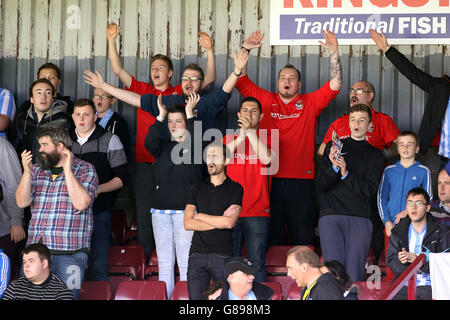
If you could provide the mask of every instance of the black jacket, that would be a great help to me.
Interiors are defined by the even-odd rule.
[[[317,279],[317,283],[311,288],[308,299],[306,300],[344,300],[344,295],[345,290],[341,283],[334,275],[329,272],[323,274]],[[302,299],[307,289],[308,288],[304,287],[301,293],[300,299]]]
[[[49,126],[53,126],[64,127],[70,131],[74,127],[72,118],[67,113],[67,104],[63,101],[59,100],[55,100],[49,110],[43,117],[39,123],[37,116],[34,110],[34,106],[32,105],[26,110],[17,115],[14,121],[15,134],[11,138],[18,154],[20,156],[23,151],[26,150],[32,151],[33,159],[33,163],[36,163],[37,156],[39,149],[39,145],[35,138],[39,128]]]
[[[274,293],[273,289],[263,284],[254,281],[253,284],[252,290],[258,300],[272,300],[273,293]],[[223,286],[221,295],[215,300],[228,300],[228,292],[230,287],[228,281],[225,281]]]
[[[181,143],[164,138],[168,132],[167,125],[157,121],[151,126],[145,139],[145,148],[156,158],[155,171],[155,186],[154,195],[152,198],[152,208],[159,209],[163,209],[184,210],[191,185],[203,180],[203,164],[201,158],[199,164],[194,164],[195,154],[201,155],[203,148],[195,153],[194,134],[194,118],[187,120],[187,129],[191,134],[191,140],[187,139]],[[181,158],[185,159],[189,162],[185,163],[175,164],[172,158],[173,149]]]
[[[404,247],[408,252],[409,244],[409,228],[411,221],[409,217],[405,217],[392,229],[387,252],[387,265],[395,274],[397,279],[401,274],[402,272],[406,270],[410,263],[402,264],[398,258],[398,254]],[[422,245],[429,249],[432,253],[438,253],[443,251],[448,248],[450,244],[449,233],[444,225],[440,224],[432,217],[430,213],[427,213],[427,231],[423,240]],[[427,262],[419,269],[425,273],[430,273],[429,268],[429,263]]]
[[[124,147],[127,158],[129,157],[129,133],[128,124],[125,119],[120,116],[116,111],[113,115],[108,122],[105,127],[106,130],[118,136],[120,139]],[[96,122],[98,125],[101,120],[101,118],[98,118]]]
[[[107,182],[116,177],[120,178],[124,186],[126,185],[129,177],[127,159],[123,147],[118,142],[118,137],[107,131],[97,124],[96,127],[86,143],[81,146],[77,141],[78,139],[74,128],[70,133],[72,141],[72,151],[75,157],[90,163],[94,166],[98,176],[99,185]],[[110,210],[116,197],[118,190],[101,194],[94,200],[93,213],[98,213],[106,210]]]
[[[385,55],[400,72],[413,83],[428,93],[428,96],[425,107],[419,130],[420,150],[421,153],[425,154],[432,143],[434,137],[438,131],[442,124],[442,120],[445,114],[449,99],[450,87],[450,82],[442,77],[434,77],[419,69],[417,67],[395,48],[391,46],[386,52]]]
[[[376,196],[383,169],[384,159],[381,151],[372,146],[366,141],[357,141],[350,138],[342,139],[343,145],[342,153],[347,165],[348,175],[342,181],[340,172],[336,173],[332,167],[329,157],[330,150],[333,142],[327,143],[323,156],[320,162],[319,169],[316,179],[316,188],[320,195],[320,216],[333,215],[341,215],[354,216],[368,218],[372,220],[379,215],[376,211]]]

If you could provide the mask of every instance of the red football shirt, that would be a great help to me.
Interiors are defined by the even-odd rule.
[[[278,155],[279,167],[278,173],[274,174],[274,177],[286,178],[309,179],[314,179],[315,133],[317,120],[320,114],[337,95],[339,91],[332,91],[327,81],[321,88],[311,93],[304,94],[300,94],[287,104],[282,101],[278,93],[270,92],[259,87],[252,82],[247,75],[239,78],[236,86],[240,93],[245,97],[252,96],[256,98],[261,102],[264,116],[260,123],[260,129],[279,129],[279,144],[277,146],[272,143],[272,150]]]
[[[148,132],[149,127],[156,121],[156,118],[152,116],[149,112],[144,111],[137,107],[137,118],[136,141],[136,151],[135,162],[155,162],[154,157],[146,150],[145,145],[145,138]],[[132,75],[132,82],[130,88],[126,87],[125,89],[142,95],[149,94],[157,95],[161,94],[165,96],[168,95],[181,95],[182,93],[181,84],[173,88],[169,83],[169,87],[166,90],[162,92],[154,87],[151,83],[141,82],[143,81],[137,81]]]
[[[378,149],[382,150],[391,145],[393,140],[395,140],[400,132],[392,118],[387,115],[380,112],[376,112],[372,107],[370,107],[372,114],[372,121],[373,127],[367,132],[366,137],[367,142]],[[325,135],[323,142],[325,144],[332,140],[333,129],[341,139],[344,139],[350,137],[351,133],[349,125],[349,114],[344,114],[332,123]]]
[[[242,202],[242,207],[240,217],[270,217],[270,175],[265,174],[267,171],[267,167],[261,163],[255,151],[247,138],[236,148],[233,153],[230,164],[226,166],[227,176],[232,180],[239,183],[243,188],[244,192]],[[259,130],[258,135],[263,143],[270,149],[270,139],[267,130]],[[224,136],[223,143],[227,144],[238,137],[238,134]]]

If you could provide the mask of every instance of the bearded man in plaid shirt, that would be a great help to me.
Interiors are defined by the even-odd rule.
[[[98,186],[98,177],[93,165],[74,157],[70,149],[72,142],[66,129],[58,127],[45,127],[36,136],[40,146],[37,164],[32,165],[32,156],[31,151],[25,150],[21,155],[24,172],[16,192],[16,200],[19,207],[24,208],[31,205],[32,218],[29,225],[27,245],[34,243],[43,243],[50,249],[52,261],[51,272],[58,276],[73,291],[75,300],[78,296],[87,263],[93,224],[92,206],[96,195]]]

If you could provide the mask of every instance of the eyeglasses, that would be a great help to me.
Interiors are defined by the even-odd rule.
[[[201,81],[202,79],[198,77],[192,77],[184,76],[180,79],[183,81]]]
[[[373,91],[366,91],[360,88],[354,89],[352,88],[348,90],[349,95],[350,94],[354,92],[359,95],[365,93],[369,93]]]
[[[113,98],[112,96],[108,95],[94,95],[94,97],[92,98],[97,99],[108,99]]]
[[[407,201],[407,206],[414,206],[421,207],[427,205],[422,201]]]

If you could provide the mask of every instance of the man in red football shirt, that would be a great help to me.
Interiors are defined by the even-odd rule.
[[[375,95],[375,90],[373,85],[369,82],[363,80],[355,82],[349,91],[350,108],[355,105],[360,104],[364,104],[369,106],[372,114],[373,124],[367,133],[366,138],[369,144],[383,151],[386,158],[396,155],[395,147],[394,143],[400,131],[391,117],[383,113],[375,111],[372,106]],[[332,123],[325,135],[324,139],[318,151],[318,155],[322,156],[326,143],[332,140],[332,134],[334,130],[340,138],[344,139],[350,136],[349,118],[349,114],[344,114]]]
[[[270,179],[268,167],[276,155],[270,148],[271,142],[267,130],[259,130],[259,122],[263,117],[261,103],[253,97],[247,97],[241,102],[238,117],[239,132],[225,136],[224,141],[231,153],[231,160],[227,167],[227,176],[242,186],[244,190],[241,213],[233,230],[233,256],[242,256],[242,245],[245,240],[248,258],[259,270],[254,276],[257,282],[267,282],[265,260],[268,243],[270,220]]]
[[[146,111],[136,108],[137,122],[136,134],[135,179],[133,184],[134,190],[136,209],[136,215],[138,227],[138,243],[144,246],[147,259],[149,259],[155,247],[153,236],[150,209],[151,195],[149,185],[153,184],[154,180],[154,165],[155,159],[145,148],[145,137],[150,126],[155,122],[156,118]],[[173,88],[170,82],[173,73],[173,66],[171,61],[167,56],[160,54],[154,55],[151,60],[151,67],[150,72],[152,83],[138,81],[127,71],[123,67],[115,42],[120,30],[116,24],[112,23],[107,26],[107,35],[109,51],[112,67],[114,72],[124,84],[127,90],[143,95],[150,93],[156,95],[182,95],[181,83]],[[201,86],[205,88],[210,84],[216,80],[216,70],[214,54],[211,38],[205,33],[200,33],[198,40],[200,45],[205,48],[207,55],[207,63],[206,74]]]
[[[316,122],[320,114],[337,95],[342,86],[342,69],[338,49],[337,37],[330,30],[324,31],[325,43],[320,41],[321,46],[330,53],[330,80],[319,89],[311,93],[300,94],[301,82],[300,72],[293,65],[287,65],[280,70],[278,77],[278,93],[270,92],[255,85],[248,77],[245,69],[236,86],[239,91],[244,97],[253,96],[261,102],[264,116],[260,124],[260,128],[265,129],[279,130],[279,171],[272,176],[272,184],[270,198],[271,220],[270,245],[278,245],[283,244],[285,222],[287,225],[292,244],[301,245],[313,245],[315,240],[314,231],[314,205],[315,200],[314,183],[314,159]],[[263,35],[258,31],[253,33],[243,44],[243,48],[250,49],[260,47]]]

